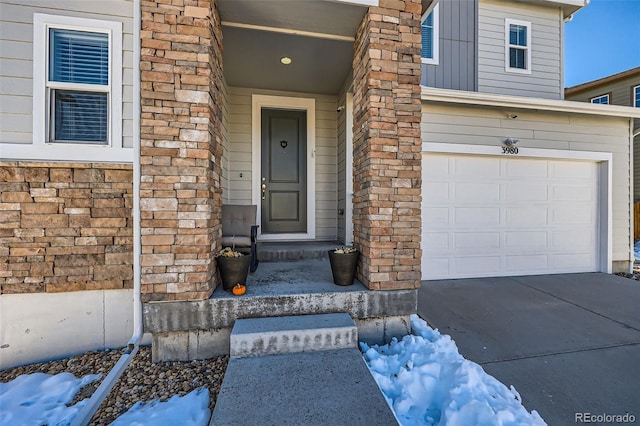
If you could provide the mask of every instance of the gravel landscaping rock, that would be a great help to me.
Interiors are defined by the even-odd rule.
[[[198,388],[207,387],[210,393],[210,408],[212,412],[220,389],[228,361],[228,356],[207,360],[184,362],[166,362],[154,364],[151,361],[151,347],[141,347],[134,359],[120,378],[91,421],[90,425],[107,425],[125,412],[138,401],[148,401],[154,399],[164,401],[176,394],[182,396]],[[77,377],[98,373],[105,377],[121,356],[124,350],[109,350],[107,351],[91,351],[77,356],[51,362],[35,364],[0,371],[0,382],[8,382],[23,374],[29,374],[39,372],[50,374],[65,372],[73,373]],[[100,384],[96,382],[88,385],[79,392],[72,404],[90,396]]]

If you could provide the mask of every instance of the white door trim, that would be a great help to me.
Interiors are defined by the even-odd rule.
[[[599,163],[599,186],[598,190],[599,200],[599,238],[600,242],[599,253],[600,272],[612,273],[613,246],[612,241],[612,153],[607,152],[577,151],[518,147],[518,154],[503,154],[501,146],[478,145],[447,143],[422,143],[422,153],[441,153],[496,156],[505,157],[544,158],[563,160],[588,161]]]
[[[269,108],[306,111],[307,115],[307,209],[307,233],[275,234],[261,234],[261,228],[258,229],[258,235],[261,241],[288,240],[302,240],[315,239],[316,230],[315,223],[315,98],[303,98],[265,95],[254,95],[252,97],[252,184],[251,191],[253,204],[257,205],[257,224],[261,223],[261,144],[261,109]]]
[[[346,95],[346,116],[345,133],[346,137],[345,156],[345,245],[353,245],[354,238],[353,233],[354,228],[353,225],[353,93],[349,92]]]

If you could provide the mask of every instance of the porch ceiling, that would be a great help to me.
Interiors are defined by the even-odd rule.
[[[231,86],[325,94],[338,94],[351,69],[353,56],[353,39],[366,10],[363,6],[324,0],[262,0],[219,0],[219,7],[223,28],[223,66],[227,84]],[[284,55],[292,59],[291,65],[281,65],[280,60]]]

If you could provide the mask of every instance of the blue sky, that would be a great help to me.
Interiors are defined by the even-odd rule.
[[[565,25],[565,86],[569,87],[640,66],[640,0],[591,0],[590,4],[575,14],[573,20]]]

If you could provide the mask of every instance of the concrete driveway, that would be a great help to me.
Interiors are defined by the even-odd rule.
[[[524,405],[529,411],[536,409],[549,425],[575,424],[578,413],[597,415],[633,415],[640,424],[640,282],[612,275],[596,273],[536,276],[424,281],[418,295],[418,313],[433,327],[452,336],[464,357],[477,363],[507,386],[514,385],[522,397]]]

